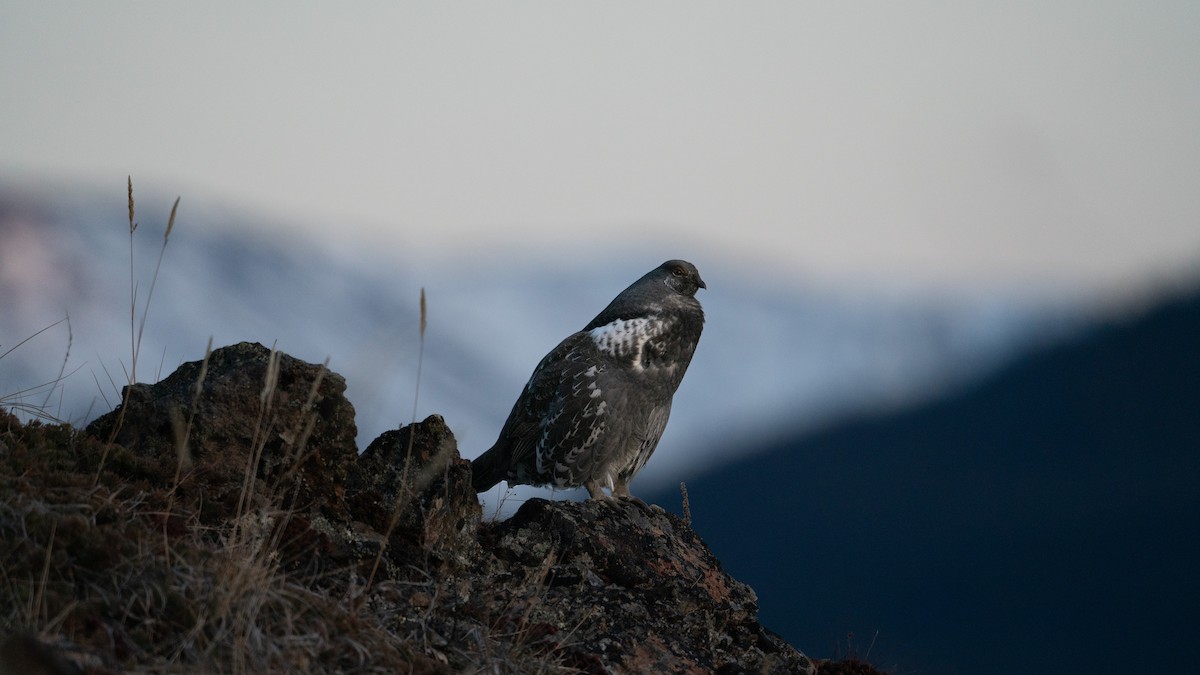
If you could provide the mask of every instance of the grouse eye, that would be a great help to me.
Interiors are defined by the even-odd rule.
[[[673,275],[679,277],[686,276],[687,272],[685,268],[679,267],[675,267],[671,270]]]

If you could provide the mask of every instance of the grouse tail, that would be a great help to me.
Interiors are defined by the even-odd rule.
[[[503,454],[499,442],[477,458],[471,462],[472,474],[472,487],[477,492],[482,492],[490,489],[503,479],[506,468],[501,460]]]

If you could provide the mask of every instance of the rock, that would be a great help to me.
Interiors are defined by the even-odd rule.
[[[389,533],[389,547],[435,556],[437,564],[469,565],[479,557],[480,549],[475,534],[482,512],[477,496],[471,486],[470,463],[460,457],[454,436],[439,415],[432,415],[421,423],[386,432],[371,443],[359,458],[348,480],[347,497],[354,516],[378,532]]]
[[[595,657],[600,672],[815,673],[813,662],[757,622],[757,598],[751,588],[729,576],[701,539],[677,516],[624,503],[552,501],[530,499],[507,521],[483,526],[484,548],[502,563],[497,585],[512,585],[524,595],[535,594],[529,610],[559,642],[555,648],[577,656],[580,663]]]
[[[134,384],[123,391],[123,405],[88,426],[85,432],[101,440],[110,439],[118,446],[111,459],[156,482],[171,482],[183,462],[181,490],[200,485],[209,501],[203,520],[213,522],[234,516],[245,486],[248,466],[258,460],[250,497],[256,507],[301,505],[314,512],[342,511],[342,488],[348,468],[357,460],[353,406],[344,398],[345,379],[320,365],[309,364],[277,352],[273,387],[266,387],[268,371],[272,366],[272,352],[258,343],[241,343],[213,351],[206,363],[201,361],[186,363],[156,385]]]

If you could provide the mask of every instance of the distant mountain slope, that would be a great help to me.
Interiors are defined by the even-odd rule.
[[[1134,320],[1096,330],[1087,337],[1028,358],[961,394],[930,405],[782,439],[741,460],[687,480],[695,527],[734,574],[759,591],[764,625],[824,656],[845,648],[847,631],[860,655],[875,637],[870,660],[895,672],[946,673],[1128,672],[1197,672],[1194,639],[1200,624],[1200,308],[1200,292],[1161,305]],[[660,504],[679,504],[677,491],[650,497]]]
[[[417,300],[424,287],[429,309],[417,418],[436,411],[452,426],[465,456],[473,457],[491,444],[534,365],[562,338],[581,327],[625,286],[664,259],[691,255],[681,251],[590,250],[586,261],[481,254],[467,245],[460,260],[435,260],[422,251],[420,228],[411,230],[411,244],[394,251],[323,245],[268,217],[234,213],[223,205],[189,198],[185,191],[149,311],[137,376],[151,383],[183,362],[200,359],[209,335],[217,345],[257,340],[318,364],[329,356],[331,368],[346,377],[362,446],[413,416],[419,335]],[[678,395],[664,442],[638,483],[642,491],[657,480],[677,480],[679,467],[727,458],[728,440],[782,421],[797,423],[788,411],[801,410],[808,426],[883,404],[925,395],[1002,362],[1037,341],[1082,324],[1085,310],[1068,300],[1017,294],[942,298],[888,288],[857,290],[820,286],[790,288],[763,269],[741,267],[715,257],[695,260],[711,288],[701,294],[709,319],[695,360]],[[53,379],[63,364],[70,376],[55,389],[17,398],[80,424],[115,405],[130,358],[130,243],[124,175],[108,190],[45,186],[39,193],[0,184],[0,353],[70,313],[71,333],[61,324],[0,360],[0,398]],[[140,188],[133,180],[139,226],[134,240],[140,316],[173,200]]]

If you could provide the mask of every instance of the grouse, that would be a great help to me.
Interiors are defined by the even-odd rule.
[[[642,503],[630,494],[628,484],[653,453],[665,429],[674,395],[693,357],[704,323],[704,313],[695,295],[698,289],[707,288],[694,264],[670,259],[629,286],[580,331],[570,335],[540,361],[512,409],[494,445],[472,462],[473,488],[480,493],[501,482],[558,487],[585,487],[592,499],[627,499]]]

